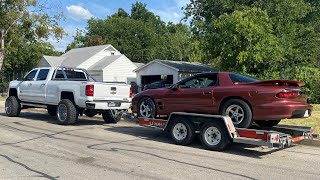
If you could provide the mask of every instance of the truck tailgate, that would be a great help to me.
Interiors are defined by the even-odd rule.
[[[94,85],[94,94],[93,99],[96,100],[111,100],[128,101],[130,97],[130,88],[131,86],[126,84],[108,83],[99,83],[95,82]]]

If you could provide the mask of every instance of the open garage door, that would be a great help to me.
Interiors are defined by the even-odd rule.
[[[169,86],[173,84],[173,75],[148,75],[144,76],[141,76],[141,80],[142,90],[149,89],[153,89],[165,87]]]

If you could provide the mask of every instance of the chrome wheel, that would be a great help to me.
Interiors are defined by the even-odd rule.
[[[62,104],[61,103],[58,107],[58,108],[57,112],[58,110],[57,116],[58,114],[58,119],[63,122],[64,121],[67,119],[67,111],[68,113],[66,105]]]
[[[187,136],[187,127],[182,123],[177,123],[173,128],[173,135],[175,139],[180,141],[181,140],[185,139]]]
[[[12,110],[12,105],[11,101],[7,100],[6,99],[5,108],[6,114],[10,114]]]
[[[153,110],[154,112],[153,106],[153,102],[149,102],[152,100],[146,99],[142,101],[140,105],[140,115],[141,115],[145,118],[151,118],[152,116]]]
[[[244,111],[241,106],[237,105],[230,105],[226,110],[226,115],[230,117],[232,119],[233,123],[237,125],[241,123],[244,119]]]
[[[207,144],[214,146],[215,145],[219,144],[219,143],[221,140],[221,134],[219,130],[215,127],[210,127],[206,129],[204,133],[204,138]]]

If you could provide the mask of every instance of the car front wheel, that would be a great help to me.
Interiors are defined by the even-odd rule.
[[[144,97],[139,101],[138,106],[138,115],[139,117],[148,118],[155,118],[156,116],[156,107],[154,102],[151,98],[147,97]]]

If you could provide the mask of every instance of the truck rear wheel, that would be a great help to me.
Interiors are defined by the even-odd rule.
[[[217,151],[221,151],[225,149],[230,142],[230,138],[227,131],[220,122],[210,122],[205,124],[204,124],[202,128],[201,129],[201,135],[200,139],[203,146],[207,149]]]
[[[15,117],[19,116],[19,115],[21,111],[21,106],[17,97],[15,96],[10,96],[6,99],[5,106],[5,111],[7,116],[11,117]]]
[[[174,120],[171,126],[170,133],[172,138],[176,144],[181,145],[187,145],[191,143],[194,140],[195,136],[195,127],[193,123],[187,119],[182,118],[178,118]]]
[[[121,118],[117,112],[117,110],[108,110],[104,112],[103,111],[102,116],[103,118],[106,123],[118,123],[116,122],[120,121]]]
[[[78,117],[78,114],[76,106],[75,106],[71,100],[67,99],[62,99],[59,103],[57,107],[57,111],[56,111],[58,123],[64,125],[74,124],[76,121]]]
[[[98,114],[97,113],[97,112],[93,110],[85,110],[84,113],[87,117],[92,117]]]

